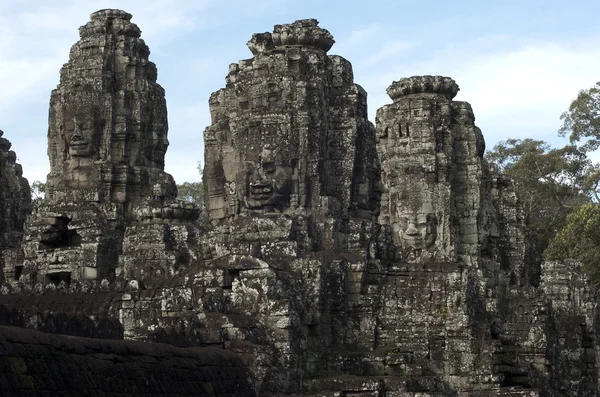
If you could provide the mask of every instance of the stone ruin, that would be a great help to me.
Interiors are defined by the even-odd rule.
[[[131,15],[119,10],[103,10],[92,14],[90,22],[80,28],[81,39],[71,48],[70,59],[61,70],[60,84],[51,94],[48,136],[48,151],[51,169],[46,185],[46,196],[42,206],[28,220],[22,250],[13,253],[5,268],[8,278],[16,280],[23,278],[36,285],[84,280],[112,280],[117,276],[142,280],[176,273],[178,268],[188,263],[193,254],[189,246],[196,236],[188,221],[198,217],[198,210],[193,205],[175,201],[177,190],[172,176],[164,172],[164,157],[168,146],[167,133],[167,111],[163,88],[156,83],[157,73],[156,66],[148,60],[149,49],[140,37],[140,29],[130,21]]]
[[[205,129],[205,204],[210,224],[197,227],[198,208],[177,202],[173,178],[164,172],[164,155],[168,145],[165,94],[156,81],[156,68],[148,59],[149,52],[129,14],[116,10],[101,10],[82,29],[51,99],[48,141],[51,166],[44,203],[24,221],[28,201],[14,200],[28,190],[17,169],[3,196],[14,218],[0,219],[15,238],[3,246],[5,280],[0,291],[0,324],[104,340],[102,347],[124,360],[116,338],[175,345],[181,349],[161,347],[161,356],[196,357],[201,368],[214,351],[196,347],[219,347],[228,351],[214,365],[223,369],[239,358],[227,379],[242,379],[246,369],[253,384],[237,383],[236,395],[379,396],[598,396],[599,349],[596,293],[575,262],[538,263],[529,252],[525,219],[510,179],[492,170],[483,157],[485,143],[469,103],[452,100],[460,89],[452,78],[420,75],[395,81],[387,90],[392,102],[377,111],[376,127],[367,120],[367,93],[353,81],[352,65],[342,57],[327,54],[335,40],[312,19],[276,26],[272,32],[253,35],[248,45],[254,57],[230,66],[225,87],[210,96],[211,125]],[[38,375],[31,355],[20,350],[7,358],[15,380],[25,386]],[[187,360],[180,380],[194,383],[190,370],[196,364]],[[5,346],[15,342],[13,331],[0,330]],[[21,341],[36,350],[42,335]],[[212,386],[224,381],[210,372]],[[200,395],[220,394],[207,386]]]

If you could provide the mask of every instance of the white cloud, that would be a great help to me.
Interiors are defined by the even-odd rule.
[[[416,47],[417,43],[412,41],[398,40],[385,43],[382,47],[369,57],[363,62],[359,63],[360,66],[368,66],[373,65],[390,58],[396,55],[398,55]]]
[[[488,114],[526,109],[551,110],[564,111],[580,89],[591,87],[598,78],[597,67],[600,63],[599,41],[594,48],[569,48],[552,43],[546,43],[533,47],[527,47],[505,54],[499,54],[485,57],[469,64],[457,74],[457,78],[464,80],[461,84],[466,97],[477,106],[478,111]]]
[[[203,164],[204,157],[203,132],[206,126],[210,125],[210,115],[207,101],[194,103],[184,107],[173,107],[169,108],[169,138],[170,144],[166,158],[166,170],[174,176],[178,183],[186,181],[196,181],[200,179],[196,168],[199,161]]]
[[[170,147],[165,160],[165,171],[174,176],[176,183],[180,184],[184,182],[197,182],[201,181],[201,176],[197,168],[197,165],[200,160],[196,155],[197,154],[189,150],[174,150]]]
[[[369,39],[376,37],[379,32],[381,31],[382,27],[376,24],[364,28],[360,28],[352,31],[348,37],[344,42],[351,44],[355,44],[362,43]]]
[[[477,39],[460,46],[454,46],[432,53],[431,58],[416,62],[404,61],[394,63],[400,67],[389,68],[379,73],[360,73],[356,80],[371,94],[369,102],[370,115],[374,120],[375,110],[391,100],[383,93],[392,81],[413,75],[438,74],[453,77],[462,88],[456,99],[466,101],[472,104],[479,125],[490,142],[515,136],[532,135],[551,140],[555,138],[560,124],[559,115],[567,109],[570,102],[577,94],[579,90],[591,87],[599,78],[596,66],[600,64],[600,37],[584,42],[572,43],[541,42],[534,44],[518,45],[495,52],[489,50],[489,42]],[[486,50],[476,44],[485,42]],[[508,41],[499,37],[495,40]]]
[[[14,150],[17,155],[17,162],[22,165],[24,175],[31,184],[34,180],[45,181],[46,177],[49,172],[49,160],[46,155],[46,143],[45,139],[14,139],[18,136],[13,132],[9,131],[5,131],[4,137],[13,143],[11,150]]]
[[[378,24],[373,24],[366,27],[362,27],[351,31],[347,36],[337,37],[335,38],[336,42],[331,52],[342,55],[356,51],[356,47],[360,47],[369,44],[369,42],[382,34],[384,27]]]

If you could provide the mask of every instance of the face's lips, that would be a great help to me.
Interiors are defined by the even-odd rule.
[[[408,235],[406,234],[403,236],[405,240],[410,242],[413,243],[419,244],[423,242],[423,238],[420,236],[412,235]]]
[[[85,140],[83,136],[79,135],[76,135],[72,136],[69,142],[70,147],[87,146],[88,144],[87,140]]]

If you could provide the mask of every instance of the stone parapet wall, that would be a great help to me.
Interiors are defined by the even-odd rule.
[[[213,348],[179,348],[162,344],[149,344],[131,341],[113,341],[54,335],[11,327],[0,326],[0,396],[92,396],[96,395],[109,396],[221,396],[252,397],[256,395],[249,381],[246,369],[239,358],[225,350]]]

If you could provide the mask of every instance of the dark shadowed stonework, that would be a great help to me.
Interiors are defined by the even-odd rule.
[[[214,346],[236,354],[251,375],[253,391],[261,395],[430,397],[453,396],[598,396],[598,313],[595,292],[575,262],[540,263],[531,259],[524,216],[509,178],[492,170],[483,158],[485,143],[469,103],[453,100],[460,88],[450,77],[416,76],[393,82],[387,90],[392,102],[377,111],[376,128],[367,119],[366,92],[354,82],[351,63],[328,53],[335,41],[313,18],[275,27],[273,31],[254,35],[247,44],[254,57],[229,66],[225,87],[210,96],[211,125],[204,130],[206,211],[210,222],[201,229],[194,225],[199,210],[176,202],[173,179],[163,171],[167,128],[164,92],[156,82],[156,69],[130,15],[114,9],[93,13],[61,74],[60,86],[52,93],[48,144],[52,168],[45,203],[26,221],[23,246],[5,250],[7,279],[0,289],[0,324],[83,337],[161,342],[182,347]],[[204,365],[201,350],[180,349],[168,355],[186,355],[185,369]],[[18,352],[10,373],[27,382],[31,377],[21,364],[30,353]],[[146,353],[137,358],[118,357],[137,369]],[[124,342],[102,341],[106,349],[117,349]],[[184,370],[181,382],[193,381]]]
[[[22,175],[22,168],[20,164],[16,163],[17,157],[14,151],[10,150],[11,146],[10,141],[3,137],[4,133],[0,129],[0,281],[4,283],[4,272],[5,250],[17,247],[22,243],[24,221],[31,210],[31,195],[28,181]]]
[[[184,349],[162,344],[148,344],[132,341],[107,341],[48,334],[11,327],[0,327],[0,396],[154,396],[158,395],[181,396],[220,396],[255,397],[246,370],[236,355],[222,349],[210,348],[192,348]]]

